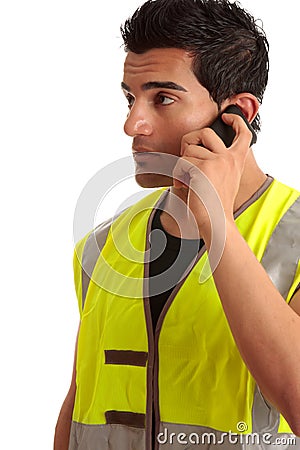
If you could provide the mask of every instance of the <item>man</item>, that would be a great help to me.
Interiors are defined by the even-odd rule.
[[[129,450],[171,449],[218,446],[269,448],[271,444],[285,448],[300,444],[292,434],[300,435],[300,313],[299,225],[300,205],[299,193],[264,174],[256,162],[250,144],[252,136],[244,120],[236,114],[222,114],[228,105],[236,105],[256,132],[260,129],[258,112],[268,78],[268,44],[265,36],[252,17],[237,4],[222,0],[158,0],[145,3],[121,28],[126,51],[122,88],[128,101],[129,111],[124,130],[133,140],[133,153],[136,164],[136,180],[143,187],[162,187],[91,233],[77,245],[74,260],[75,278],[81,318],[72,382],[57,423],[54,449]],[[209,126],[220,114],[223,122],[234,130],[235,138],[229,148]],[[212,272],[206,276],[205,268],[208,261]]]

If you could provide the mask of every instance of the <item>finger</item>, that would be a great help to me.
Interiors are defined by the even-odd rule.
[[[224,113],[222,116],[222,120],[228,125],[232,127],[235,133],[235,137],[232,144],[229,149],[235,151],[241,151],[241,149],[244,149],[246,154],[248,152],[251,142],[252,138],[252,134],[245,122],[241,117],[235,114]]]
[[[181,149],[182,155],[183,155],[188,146],[193,145],[203,146],[205,148],[214,153],[223,153],[226,151],[226,147],[220,137],[210,128],[202,128],[204,129],[194,131],[183,136]]]
[[[200,163],[198,158],[188,157],[182,157],[178,159],[178,160],[173,170],[173,183],[174,187],[179,188],[181,187],[188,188],[192,177],[196,173],[201,170],[196,165]]]
[[[190,144],[191,145],[186,145],[182,150],[182,154],[181,152],[182,157],[189,157],[196,158],[200,160],[212,160],[216,158],[216,154],[213,152],[204,147],[203,146]]]

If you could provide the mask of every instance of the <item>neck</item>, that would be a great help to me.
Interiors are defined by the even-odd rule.
[[[161,216],[161,221],[164,228],[168,233],[177,237],[194,239],[199,237],[199,232],[193,221],[189,219],[188,209],[186,209],[188,192],[187,189],[177,189],[171,186],[171,194],[168,198]],[[245,202],[249,200],[256,191],[263,185],[267,178],[267,177],[259,167],[256,162],[252,150],[251,150],[248,155],[243,174],[240,182],[240,186],[234,204],[234,212],[236,212]],[[176,210],[176,216],[174,213]]]

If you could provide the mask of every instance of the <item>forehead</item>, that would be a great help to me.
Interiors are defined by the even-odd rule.
[[[131,52],[127,54],[124,65],[124,81],[130,85],[130,79],[134,82],[140,80],[142,82],[154,80],[158,80],[162,81],[165,79],[176,82],[182,81],[189,82],[197,82],[196,78],[192,71],[192,58],[185,50],[179,49],[172,48],[168,49],[152,49],[142,54],[138,54]]]

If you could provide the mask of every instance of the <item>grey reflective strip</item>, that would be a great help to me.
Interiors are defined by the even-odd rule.
[[[292,435],[284,433],[280,434],[275,433],[271,435],[267,433],[259,435],[257,433],[238,435],[237,430],[233,430],[229,433],[220,432],[207,427],[162,422],[160,426],[160,431],[157,437],[156,450],[191,450],[194,448],[200,448],[203,450],[300,450],[300,439]],[[70,435],[69,450],[146,450],[145,441],[145,430],[141,428],[128,427],[124,425],[89,425],[72,422]],[[280,438],[280,442],[275,440]]]
[[[258,435],[262,436],[262,440],[260,440],[260,446],[250,447],[254,449],[272,450],[272,448],[279,450],[285,450],[289,449],[300,450],[300,439],[295,437],[295,435],[286,433],[278,433],[280,421],[280,416],[278,411],[264,399],[264,398],[258,387],[256,387],[253,404],[252,413],[252,435],[254,436]],[[271,439],[267,437],[271,435]],[[275,445],[270,445],[272,443]]]
[[[281,219],[277,225],[270,239],[265,251],[261,262],[274,284],[283,297],[286,299],[290,288],[293,282],[299,259],[300,237],[300,196],[298,198]]]
[[[256,385],[253,402],[252,413],[252,429],[253,433],[267,433],[276,434],[278,431],[280,420],[280,416],[277,410],[270,405],[266,402],[258,387]]]
[[[97,261],[104,246],[111,226],[114,221],[125,211],[123,210],[115,216],[102,223],[91,233],[86,242],[84,248],[82,258],[82,311],[84,307],[87,292],[91,277]]]
[[[145,429],[129,427],[122,425],[88,425],[72,422],[69,444],[68,450],[145,450]]]

